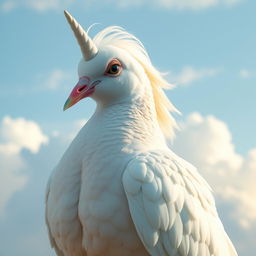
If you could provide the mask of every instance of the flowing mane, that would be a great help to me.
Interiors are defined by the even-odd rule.
[[[124,30],[123,28],[115,26],[110,26],[99,32],[93,39],[94,42],[99,48],[103,46],[110,45],[126,50],[134,58],[141,64],[145,71],[151,83],[157,117],[160,126],[163,132],[166,137],[173,138],[175,128],[178,128],[175,120],[169,112],[179,112],[173,105],[164,93],[163,89],[171,89],[174,87],[166,81],[163,77],[161,73],[153,66],[147,53],[142,43],[133,35]]]

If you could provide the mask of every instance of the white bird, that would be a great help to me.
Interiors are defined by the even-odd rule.
[[[168,111],[176,111],[162,90],[169,85],[152,64],[141,42],[135,37],[119,27],[109,27],[100,32],[92,39],[69,13],[64,13],[80,45],[83,57],[78,66],[79,81],[71,93],[64,107],[65,110],[87,96],[93,98],[97,104],[96,111],[71,144],[54,170],[48,182],[46,198],[46,218],[51,244],[58,256],[210,256],[233,256],[237,254],[219,219],[210,187],[193,166],[173,153],[167,145],[166,136],[173,136],[176,123]]]

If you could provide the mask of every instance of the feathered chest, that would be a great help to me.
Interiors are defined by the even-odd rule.
[[[49,193],[47,205],[47,219],[49,223],[50,231],[53,238],[53,246],[61,249],[65,254],[70,256],[85,255],[84,249],[88,255],[125,255],[124,252],[128,255],[147,255],[137,234],[129,212],[127,201],[122,183],[122,177],[124,169],[133,157],[150,146],[154,137],[149,135],[151,128],[145,129],[146,124],[134,119],[134,115],[124,111],[123,107],[113,108],[95,115],[80,132],[71,144],[58,165],[53,174],[50,182]]]
[[[128,163],[133,156],[133,153],[127,151],[120,142],[121,138],[117,135],[112,139],[108,136],[103,134],[94,140],[92,137],[84,138],[84,145],[73,144],[61,160],[52,178],[51,187],[48,200],[49,209],[48,213],[51,231],[56,242],[59,248],[65,248],[67,244],[71,245],[65,249],[68,256],[73,250],[82,252],[85,248],[87,255],[106,255],[105,253],[109,251],[108,255],[122,255],[122,251],[133,251],[138,249],[139,255],[143,255],[143,247],[137,235],[132,221],[130,215],[127,202],[122,183],[122,175],[125,168]],[[73,151],[72,155],[68,154]]]

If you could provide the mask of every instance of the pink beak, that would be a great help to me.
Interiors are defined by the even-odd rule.
[[[78,82],[74,88],[73,89],[65,103],[63,109],[64,111],[72,106],[82,99],[90,96],[94,93],[95,89],[95,86],[101,82],[102,81],[98,80],[90,84],[90,78],[86,76],[82,76],[84,77],[80,77]]]

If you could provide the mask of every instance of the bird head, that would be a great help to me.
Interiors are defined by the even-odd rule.
[[[146,101],[155,109],[158,122],[164,134],[168,137],[172,137],[177,124],[169,112],[178,112],[166,96],[162,88],[167,89],[173,87],[163,77],[161,73],[153,66],[147,53],[143,45],[136,37],[119,27],[108,27],[101,31],[92,39],[76,20],[65,10],[65,15],[70,26],[80,46],[83,57],[78,66],[78,70],[79,80],[73,89],[64,106],[64,110],[69,108],[81,100],[87,97],[92,97],[98,104],[104,105],[128,102],[132,103],[138,99],[144,106]]]
[[[79,63],[78,68],[78,72],[79,80],[73,89],[64,106],[64,110],[69,108],[84,98],[89,97],[93,98],[97,102],[101,104],[112,104],[116,102],[120,102],[127,101],[142,95],[146,88],[151,91],[149,80],[142,67],[126,50],[110,44],[103,44],[99,47],[95,42],[99,41],[99,37],[92,40],[84,30],[70,14],[65,11],[65,15],[76,37],[81,49],[83,57]],[[120,28],[114,27],[114,29],[122,31]]]

